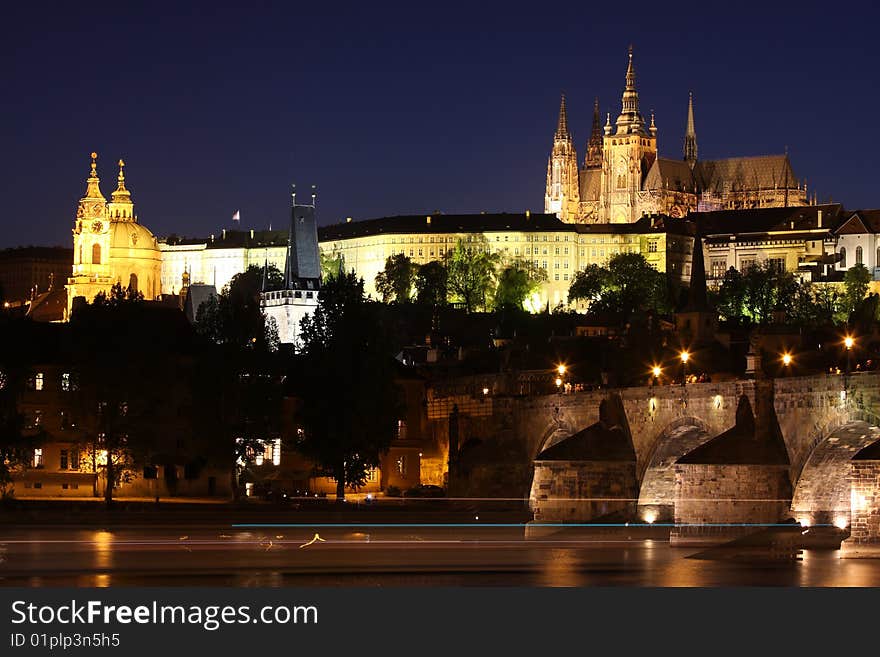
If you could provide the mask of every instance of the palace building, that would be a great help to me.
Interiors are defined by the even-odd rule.
[[[544,212],[556,214],[562,221],[573,223],[630,223],[647,214],[663,214],[682,218],[692,211],[704,211],[795,206],[808,204],[807,185],[795,177],[787,154],[707,160],[699,160],[694,117],[693,95],[689,97],[686,132],[682,159],[661,158],[658,148],[658,131],[653,114],[647,122],[640,112],[632,50],[630,47],[621,111],[613,125],[609,112],[604,127],[600,127],[599,102],[595,101],[591,134],[585,149],[585,156],[581,167],[569,127],[565,95],[561,101],[558,121],[547,168]]]
[[[108,292],[115,283],[142,293],[146,300],[156,299],[160,293],[161,255],[157,240],[149,230],[138,222],[130,192],[125,185],[124,162],[120,160],[117,186],[108,204],[100,189],[100,180],[97,173],[97,153],[91,153],[91,169],[85,194],[79,201],[73,231],[73,270],[67,281],[67,314],[68,318],[75,299],[80,296],[90,303],[99,292]]]

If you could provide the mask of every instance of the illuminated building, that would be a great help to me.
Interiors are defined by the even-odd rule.
[[[658,147],[658,132],[652,112],[648,123],[640,112],[633,57],[630,49],[621,111],[613,126],[609,112],[604,127],[600,128],[598,99],[594,107],[592,130],[587,146],[583,166],[579,168],[574,141],[568,127],[567,107],[563,96],[546,175],[545,212],[555,214],[564,221],[578,223],[625,223],[635,221],[645,214],[664,214],[681,218],[691,211],[701,211],[807,205],[806,183],[796,180],[787,154],[699,161],[692,95],[689,99],[683,159],[660,158]]]
[[[802,207],[756,209],[743,211],[720,211],[704,213],[693,213],[688,217],[696,222],[703,237],[706,279],[716,286],[731,267],[743,272],[756,265],[768,265],[780,271],[791,272],[806,280],[817,281],[834,278],[834,272],[840,265],[835,249],[836,239],[834,230],[844,215],[840,204]]]
[[[125,186],[124,161],[119,161],[118,185],[108,204],[100,189],[97,168],[97,153],[92,153],[91,169],[85,194],[79,201],[73,232],[74,247],[72,272],[67,281],[68,298],[67,302],[68,316],[76,298],[81,297],[90,303],[99,292],[108,292],[115,283],[142,293],[146,300],[156,299],[160,292],[161,255],[156,239],[150,231],[138,222],[130,192]]]
[[[641,253],[657,271],[668,273],[673,285],[689,283],[693,237],[692,226],[686,222],[665,217],[644,217],[633,224],[591,225],[565,223],[552,215],[527,212],[523,214],[425,215],[389,217],[355,222],[347,222],[318,228],[321,249],[326,255],[343,257],[346,269],[352,269],[364,279],[367,293],[378,297],[375,287],[375,276],[384,269],[386,259],[395,254],[404,254],[418,265],[441,259],[460,240],[469,248],[485,248],[499,254],[503,261],[527,260],[546,271],[547,280],[535,296],[527,301],[528,309],[534,312],[567,303],[569,287],[576,273],[591,264],[605,265],[610,257],[619,253]]]

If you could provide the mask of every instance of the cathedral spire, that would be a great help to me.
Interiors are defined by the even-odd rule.
[[[603,135],[600,117],[599,100],[597,96],[594,101],[594,108],[591,134],[587,145],[585,159],[585,168],[601,167],[602,163],[602,153]]]
[[[684,159],[692,168],[697,160],[697,143],[695,130],[693,104],[693,95],[690,91],[689,98],[687,122],[684,149]]]
[[[561,99],[557,130],[555,134],[555,139],[570,139],[570,134],[568,130],[567,119],[566,101],[565,94],[562,92]]]
[[[622,96],[622,110],[620,115],[617,120],[617,134],[627,134],[631,133],[644,134],[644,121],[639,111],[639,101],[638,94],[635,83],[636,79],[633,60],[633,49],[631,44],[628,51],[628,65],[626,75],[626,80],[625,89]]]

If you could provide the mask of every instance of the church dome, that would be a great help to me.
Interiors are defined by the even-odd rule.
[[[156,239],[149,229],[140,224],[133,221],[111,221],[110,226],[110,246],[114,249],[118,248],[129,249],[157,249],[158,247]]]

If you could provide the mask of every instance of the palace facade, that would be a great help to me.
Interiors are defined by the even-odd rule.
[[[613,125],[608,112],[604,127],[600,126],[599,102],[595,101],[591,134],[585,148],[585,156],[581,167],[569,127],[565,95],[561,101],[558,122],[547,167],[544,212],[556,214],[562,221],[574,223],[630,223],[647,214],[664,214],[674,217],[685,217],[689,212],[807,205],[808,201],[806,183],[796,179],[787,154],[729,158],[716,160],[699,160],[694,118],[693,95],[689,97],[686,132],[682,159],[661,158],[658,148],[658,131],[653,113],[647,122],[640,112],[632,50],[630,47],[621,111]]]

